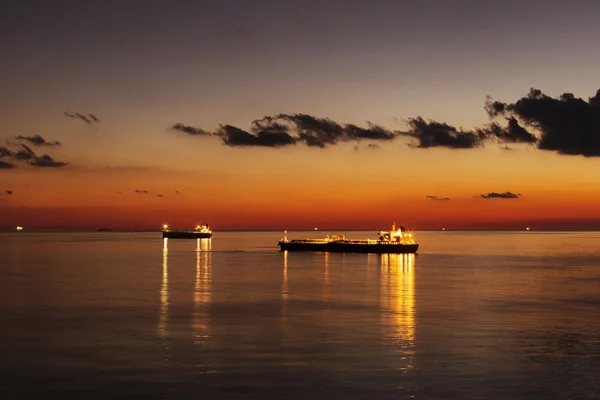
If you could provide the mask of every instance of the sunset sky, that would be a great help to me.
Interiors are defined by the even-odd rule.
[[[512,0],[497,2],[474,0],[360,0],[52,1],[3,1],[0,43],[2,86],[0,100],[0,228],[93,229],[110,225],[113,229],[158,229],[164,221],[183,229],[206,221],[215,229],[383,229],[395,221],[414,229],[543,229],[600,229],[600,53],[598,49],[600,1]]]

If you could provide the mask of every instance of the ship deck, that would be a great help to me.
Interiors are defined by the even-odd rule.
[[[394,241],[386,241],[366,239],[351,240],[351,239],[338,240],[316,239],[291,239],[293,240],[281,241],[279,243],[287,243],[310,244],[320,244],[335,243],[344,244],[367,245],[376,245],[380,244],[387,245],[412,245],[416,243],[402,243]]]
[[[167,231],[163,230],[162,233],[163,238],[182,238],[180,239],[189,238],[195,238],[199,239],[212,237],[212,232],[190,231],[170,231],[172,230]]]
[[[409,244],[389,241],[369,240],[338,240],[334,241],[322,240],[315,240],[309,239],[307,240],[293,240],[281,241],[278,243],[282,251],[305,251],[328,252],[366,253],[416,253],[419,246],[417,243],[411,243]]]

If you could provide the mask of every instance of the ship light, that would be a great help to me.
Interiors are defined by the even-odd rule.
[[[164,224],[163,227],[163,229],[166,229],[164,230],[168,229],[168,225],[166,224]]]

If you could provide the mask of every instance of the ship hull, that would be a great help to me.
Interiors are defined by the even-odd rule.
[[[201,232],[185,231],[162,231],[163,238],[180,239],[199,239],[210,238],[212,237],[212,233]]]
[[[416,253],[420,245],[416,244],[382,243],[361,244],[353,243],[342,243],[338,242],[318,243],[295,242],[291,241],[289,242],[279,241],[280,251],[302,251],[325,252],[365,253],[385,254],[386,253]]]

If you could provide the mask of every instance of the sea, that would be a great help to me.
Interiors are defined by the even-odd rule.
[[[214,232],[212,239],[195,240],[163,239],[160,232],[0,232],[0,398],[159,399],[599,399],[600,393],[600,232],[474,232],[432,231],[414,232],[420,245],[417,255],[381,255],[278,251],[277,242],[284,232]],[[321,237],[332,233],[343,233],[352,238],[376,238],[376,232],[289,232],[289,238]]]

